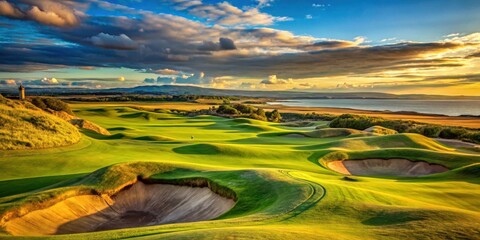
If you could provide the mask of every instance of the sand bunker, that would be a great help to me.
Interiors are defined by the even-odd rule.
[[[27,236],[38,235],[64,234],[86,232],[164,224],[168,223],[189,222],[213,219],[231,209],[236,204],[233,200],[219,196],[207,188],[202,188],[161,184],[145,184],[141,182],[137,183],[113,196],[83,195],[69,198],[47,208],[30,212],[21,217],[13,219],[7,222],[4,227],[10,234]]]
[[[332,161],[327,163],[327,167],[332,170],[346,175],[369,176],[419,176],[449,171],[446,167],[436,164],[432,164],[421,161],[412,161],[405,159],[368,159],[364,160],[354,160]]]

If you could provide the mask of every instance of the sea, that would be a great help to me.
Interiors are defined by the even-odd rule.
[[[480,116],[480,100],[429,100],[407,99],[297,99],[293,100],[284,100],[272,102],[266,104],[305,107],[319,107],[342,108],[365,110],[387,111],[398,112],[414,112],[428,114],[438,114],[452,116],[469,115]]]

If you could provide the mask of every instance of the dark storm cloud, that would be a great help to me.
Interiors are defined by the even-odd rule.
[[[203,51],[212,51],[229,50],[233,50],[237,49],[237,48],[233,40],[228,38],[221,37],[220,39],[219,37],[219,42],[217,43],[210,41],[204,41],[198,48],[198,50]]]
[[[97,35],[90,38],[92,43],[96,46],[103,48],[109,49],[126,50],[132,50],[138,48],[138,44],[127,36],[126,34],[114,35],[106,34],[102,32]]]
[[[233,40],[228,38],[221,38],[220,37],[219,42],[220,49],[225,50],[233,50],[237,49],[237,48]]]

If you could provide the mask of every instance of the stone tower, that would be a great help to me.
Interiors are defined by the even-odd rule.
[[[19,99],[21,100],[25,100],[25,87],[22,85],[20,85],[19,90]]]

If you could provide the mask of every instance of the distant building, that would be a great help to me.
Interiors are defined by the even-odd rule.
[[[25,100],[25,87],[22,85],[20,85],[19,90],[19,99],[21,100]]]

